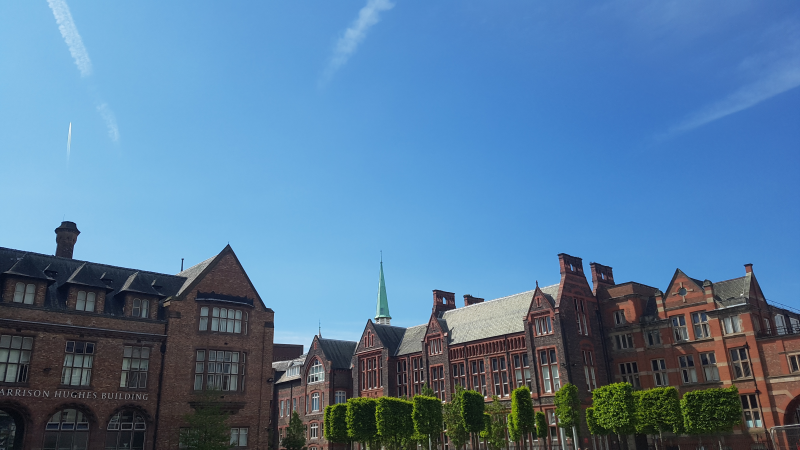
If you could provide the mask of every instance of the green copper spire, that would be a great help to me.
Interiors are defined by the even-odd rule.
[[[391,317],[389,311],[388,302],[385,284],[383,269],[381,260],[380,266],[379,287],[377,306],[377,310],[375,319],[377,323],[382,324],[390,325]]]

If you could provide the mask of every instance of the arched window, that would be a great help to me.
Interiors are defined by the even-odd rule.
[[[43,450],[58,450],[62,449],[79,450],[88,450],[89,425],[88,420],[83,413],[75,409],[64,409],[54,414],[50,419],[46,425],[44,436]]]
[[[307,382],[312,383],[324,381],[324,370],[323,366],[319,360],[315,358],[315,360],[308,372]]]
[[[110,420],[107,427],[105,450],[115,450],[119,449],[144,450],[146,424],[143,416],[135,411],[129,410],[124,410],[114,415]]]
[[[15,450],[22,449],[22,439],[24,435],[24,423],[19,415],[11,411],[7,412],[3,410],[0,410],[0,449],[7,450]]]

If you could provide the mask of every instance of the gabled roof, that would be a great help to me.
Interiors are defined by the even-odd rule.
[[[83,263],[74,271],[66,281],[67,284],[73,284],[104,289],[109,288],[101,279],[102,274],[98,274],[89,263]]]
[[[423,324],[408,328],[406,328],[401,342],[396,351],[396,356],[400,356],[420,352],[422,351],[422,347],[421,343],[426,333],[427,328],[427,324]]]
[[[405,328],[379,324],[375,323],[373,326],[384,347],[388,350],[390,355],[395,354],[395,353],[403,338],[403,336],[406,330]]]
[[[449,332],[449,341],[451,345],[509,334],[524,332],[524,321],[530,306],[535,290],[529,291],[452,310],[446,311],[442,318],[446,321]]]
[[[299,366],[303,366],[305,363],[307,357],[307,353],[302,355],[297,358],[287,361],[283,361],[279,362],[279,366],[276,367],[275,363],[273,363],[273,368],[278,372],[280,367],[285,371],[290,367]],[[276,384],[301,379],[304,370],[300,370],[297,375],[287,376],[288,372],[283,373],[277,381],[275,381]],[[289,363],[287,364],[281,364],[283,363]]]
[[[351,360],[358,343],[353,341],[347,341],[322,338],[318,338],[318,341],[325,356],[332,363],[332,369],[350,369]]]
[[[713,288],[716,300],[723,302],[732,299],[740,300],[741,299],[744,304],[750,293],[750,284],[751,278],[749,275],[733,279],[714,283],[713,284]]]
[[[178,273],[176,276],[185,277],[186,279],[178,291],[176,296],[182,295],[198,278],[204,271],[220,254],[214,256]]]
[[[130,292],[156,296],[160,297],[164,296],[154,287],[158,285],[157,279],[152,279],[152,277],[148,277],[140,276],[138,271],[131,274],[120,289],[119,292]]]
[[[540,287],[540,289],[544,295],[553,307],[556,305],[558,294],[560,284],[555,284],[548,286],[544,287]]]
[[[18,260],[7,270],[3,273],[5,274],[21,276],[36,279],[49,280],[52,279],[43,272],[44,267],[37,267],[33,260],[34,258],[28,256],[27,253]]]

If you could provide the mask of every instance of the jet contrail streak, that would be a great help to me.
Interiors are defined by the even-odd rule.
[[[68,135],[67,152],[67,156],[69,162],[70,153],[71,139],[71,123],[70,121]]]

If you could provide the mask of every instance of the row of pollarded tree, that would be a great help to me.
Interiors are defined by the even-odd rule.
[[[635,391],[629,383],[615,383],[598,388],[592,392],[593,406],[586,409],[586,421],[590,432],[595,435],[617,435],[622,442],[626,442],[622,436],[634,434],[658,435],[663,439],[663,432],[698,436],[698,442],[704,436],[714,436],[722,450],[723,446],[723,434],[731,432],[734,427],[742,422],[742,409],[738,389],[734,386],[727,388],[714,388],[686,392],[679,401],[677,390],[673,387],[664,387]]]

